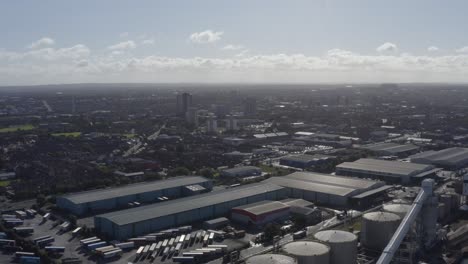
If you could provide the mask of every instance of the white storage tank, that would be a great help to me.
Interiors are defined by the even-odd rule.
[[[357,259],[357,236],[354,234],[346,231],[338,230],[326,230],[315,233],[314,237],[318,240],[325,243],[330,246],[330,264],[340,264],[344,263],[355,264]]]
[[[296,260],[292,257],[279,254],[262,254],[264,255],[259,255],[251,257],[246,260],[246,264],[297,264]]]
[[[379,250],[383,250],[386,246],[397,229],[401,220],[399,216],[395,214],[386,212],[372,212],[363,215],[362,219],[361,232],[361,242],[363,246],[372,249]]]
[[[386,212],[393,213],[397,215],[402,219],[403,219],[407,212],[410,210],[411,206],[412,205],[402,204],[386,204],[384,205],[383,206],[383,211]]]
[[[297,259],[298,264],[330,264],[330,247],[322,243],[311,241],[297,241],[286,244],[283,248],[283,251],[288,255],[292,256]]]

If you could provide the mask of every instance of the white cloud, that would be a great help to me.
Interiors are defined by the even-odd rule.
[[[241,45],[236,45],[230,44],[225,46],[221,49],[224,50],[239,50],[245,48]]]
[[[426,49],[430,52],[434,52],[439,51],[439,48],[436,46],[430,46]]]
[[[90,63],[86,60],[80,60],[82,61],[78,61],[76,64],[77,67],[87,67],[89,64]]]
[[[463,46],[465,47],[462,47],[456,50],[456,52],[461,53],[468,53],[468,46]]]
[[[189,39],[194,43],[200,44],[213,43],[219,41],[224,33],[225,32],[219,31],[215,32],[211,30],[207,30],[200,32],[196,32],[190,35]]]
[[[119,50],[132,49],[136,48],[136,45],[134,41],[130,40],[128,41],[126,41],[115,44],[108,47],[108,49],[113,50]]]
[[[393,43],[387,42],[378,47],[375,49],[379,52],[390,52],[397,51],[397,45]]]
[[[30,49],[34,49],[42,47],[54,45],[55,43],[55,42],[52,38],[46,37],[44,37],[32,43],[28,46]]]
[[[118,35],[122,38],[125,38],[129,36],[129,33],[127,32],[123,32]]]
[[[142,40],[141,44],[146,45],[153,45],[155,44],[155,40],[153,39],[146,39]]]
[[[234,56],[238,57],[242,57],[247,55],[249,51],[248,49],[245,49],[243,50]]]
[[[310,56],[303,54],[253,54],[244,50],[239,54],[221,58],[199,57],[133,56],[117,56],[113,52],[122,54],[123,50],[113,50],[108,55],[92,54],[86,46],[80,44],[59,49],[47,48],[22,52],[0,51],[0,85],[13,84],[86,82],[238,82],[341,82],[415,82],[419,81],[432,82],[468,82],[468,54],[420,56],[394,53],[387,54],[367,55],[340,49],[333,49],[319,56]]]

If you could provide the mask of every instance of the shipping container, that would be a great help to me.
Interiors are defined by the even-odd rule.
[[[61,246],[46,246],[45,249],[46,251],[51,252],[57,253],[61,253],[65,252],[65,247]]]
[[[72,231],[72,235],[74,236],[78,235],[82,228],[80,227],[78,227]]]
[[[180,251],[182,247],[182,243],[178,243],[175,248],[175,252],[177,255]]]
[[[163,241],[162,248],[164,248],[168,246],[169,239],[166,239]]]
[[[107,242],[103,241],[98,242],[94,243],[88,245],[87,248],[89,250],[93,250],[99,247],[103,247],[103,246],[107,245]]]
[[[35,243],[40,240],[46,239],[52,237],[49,235],[45,235],[47,236],[36,237],[38,238],[33,238],[32,242],[33,241]]]
[[[110,258],[114,257],[119,256],[122,254],[122,250],[118,248],[117,249],[110,251],[106,252],[103,254],[103,258],[107,259]]]
[[[82,246],[85,247],[86,247],[91,244],[101,242],[101,239],[97,238],[89,240],[87,240],[81,243]]]
[[[41,264],[40,258],[39,257],[31,256],[23,256],[21,257],[20,258],[20,264]]]
[[[121,249],[131,249],[135,247],[135,243],[133,242],[123,242],[125,243],[121,243],[115,244],[115,246]]]
[[[97,253],[103,253],[111,250],[116,249],[113,245],[109,245],[107,246],[99,247],[94,250]]]
[[[34,233],[34,228],[32,227],[14,227],[14,232],[18,234],[30,234]]]
[[[55,239],[54,237],[49,237],[51,238],[47,238],[42,240],[36,241],[36,245],[40,247],[43,247],[52,243],[56,240]]]
[[[193,263],[195,262],[195,258],[192,256],[182,256],[180,257],[174,257],[172,258],[173,262],[182,263]]]
[[[86,241],[95,239],[98,237],[93,236],[95,237],[91,237],[80,240],[80,243],[82,243]]]
[[[6,246],[12,247],[16,246],[16,244],[15,240],[4,239],[0,239],[0,248],[8,247]]]
[[[17,251],[16,253],[15,251],[15,258],[19,259],[20,257],[27,256],[34,256],[36,255],[32,252]]]
[[[168,246],[172,246],[174,244],[175,240],[175,238],[171,238],[169,241]]]
[[[149,249],[149,252],[153,252],[155,250],[157,243],[153,243],[153,245],[152,243]]]

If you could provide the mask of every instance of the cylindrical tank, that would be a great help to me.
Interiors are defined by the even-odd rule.
[[[438,219],[441,220],[445,219],[446,215],[446,205],[442,203],[438,203]]]
[[[288,255],[292,256],[296,258],[298,264],[330,264],[330,247],[322,243],[311,241],[297,241],[286,244],[283,248],[283,251]]]
[[[384,205],[383,206],[383,210],[384,212],[393,213],[397,215],[402,219],[403,219],[407,212],[410,210],[411,206],[412,205],[402,204],[386,204]]]
[[[354,234],[346,231],[336,230],[327,230],[315,233],[314,237],[318,240],[325,243],[330,246],[330,264],[336,264],[347,263],[352,264],[356,263],[357,257],[357,236]]]
[[[246,260],[246,264],[297,264],[296,260],[292,257],[279,254],[262,254],[264,255],[259,255],[251,257]]]
[[[398,227],[401,219],[398,215],[392,213],[384,212],[373,212],[364,214],[362,218],[361,233],[361,239],[362,245],[368,248],[378,250],[383,250],[386,246],[390,240],[394,233]]]

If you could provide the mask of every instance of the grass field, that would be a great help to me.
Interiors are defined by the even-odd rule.
[[[0,181],[0,187],[5,187],[9,185],[10,185],[10,181],[8,180],[4,180]]]
[[[72,137],[79,137],[81,134],[81,132],[67,132],[63,133],[53,133],[52,136],[57,136]]]
[[[24,125],[13,126],[2,128],[0,128],[0,133],[4,133],[20,131],[23,131],[32,130],[36,128],[32,125],[30,124],[26,124]]]

